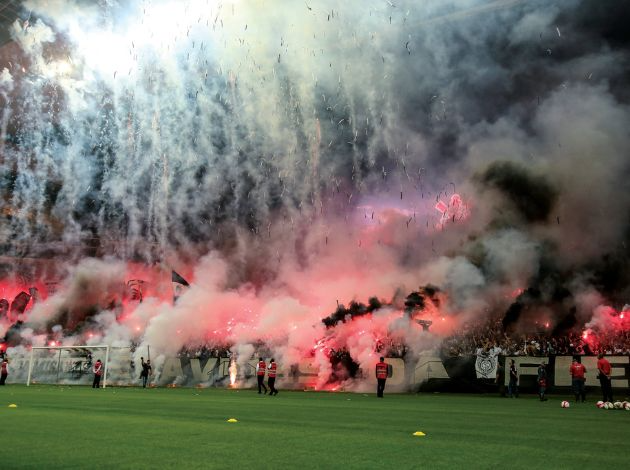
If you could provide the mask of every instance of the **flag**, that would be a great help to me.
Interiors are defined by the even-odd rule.
[[[27,305],[31,298],[31,296],[25,292],[22,291],[16,296],[11,304],[10,308],[10,312],[9,319],[13,321],[17,320],[17,316],[24,313],[26,309]]]
[[[489,352],[479,351],[477,355],[477,359],[475,365],[477,379],[483,378],[486,379],[495,379],[497,371],[498,363],[498,351],[493,347]]]
[[[188,282],[179,274],[173,270],[172,271],[173,298],[173,303],[175,303],[178,299],[190,286]]]
[[[134,301],[143,302],[143,289],[145,282],[144,280],[136,279],[132,279],[127,282],[127,292],[130,299]]]

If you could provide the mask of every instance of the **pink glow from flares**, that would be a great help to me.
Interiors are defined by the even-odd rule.
[[[395,245],[405,238],[405,234],[421,232],[428,235],[437,234],[443,231],[449,223],[459,223],[469,218],[470,214],[469,204],[465,202],[459,194],[452,194],[446,201],[438,200],[434,206],[432,200],[413,194],[403,200],[382,195],[363,198],[355,210],[354,219],[355,224],[363,228],[361,234],[360,247],[364,248],[373,246],[377,242],[387,245]],[[399,233],[401,227],[405,228],[405,232]],[[436,209],[439,214],[435,213]]]
[[[467,219],[470,215],[470,209],[459,194],[456,193],[451,195],[448,205],[440,199],[435,206],[436,210],[441,213],[441,217],[440,222],[442,226],[449,221],[455,223]]]
[[[429,329],[430,332],[438,336],[446,336],[452,333],[457,326],[459,325],[459,321],[455,315],[441,315],[441,313],[438,309],[433,315],[427,315],[422,317],[425,319],[429,319],[433,322]]]
[[[341,391],[341,387],[340,387],[339,383],[328,383],[318,388],[318,390],[322,391],[335,392]]]
[[[98,274],[102,261],[75,270],[79,279],[67,278],[55,295],[43,299],[41,304],[27,310],[26,319],[54,325],[56,312],[71,304],[80,320],[84,308],[90,310],[96,302],[100,312],[90,319],[99,319],[88,331],[76,331],[75,337],[56,335],[54,344],[81,344],[91,339],[106,342],[119,338],[137,341],[162,354],[176,354],[183,346],[194,348],[203,345],[220,348],[261,342],[274,351],[281,364],[290,364],[313,356],[321,374],[316,386],[321,387],[328,379],[331,352],[345,349],[361,366],[372,367],[377,346],[390,338],[400,342],[417,341],[425,334],[415,322],[403,319],[403,311],[389,307],[339,325],[329,332],[320,320],[335,310],[330,298],[353,299],[366,303],[369,294],[390,300],[393,291],[388,281],[382,283],[398,268],[392,259],[377,260],[378,270],[359,268],[350,262],[342,273],[338,270],[339,257],[328,261],[318,262],[310,272],[290,271],[281,275],[289,287],[282,292],[269,288],[258,292],[248,285],[226,290],[222,285],[225,275],[220,272],[227,268],[222,260],[212,259],[210,276],[205,272],[203,263],[190,275],[191,287],[173,306],[170,282],[170,271],[131,264],[103,267],[110,270],[105,276]],[[143,302],[130,299],[125,289],[129,277],[143,280]],[[450,318],[428,303],[426,313],[436,320],[445,317],[436,328],[436,333],[452,327]],[[236,364],[230,364],[230,384],[236,383]],[[110,303],[116,292],[123,302]],[[80,282],[89,288],[79,290]],[[365,297],[357,297],[357,292],[363,292]],[[410,276],[408,285],[415,284]]]
[[[439,202],[435,205],[435,209],[439,212],[444,215],[447,211],[448,210],[448,206],[443,202],[441,201],[437,201]]]
[[[426,350],[439,343],[439,338],[452,333],[466,313],[465,309],[450,304],[446,291],[438,291],[434,300],[427,299],[423,310],[408,319],[400,308],[387,306],[328,329],[320,321],[335,311],[335,298],[346,305],[352,300],[366,304],[371,295],[389,303],[398,288],[407,293],[417,289],[421,270],[404,271],[388,250],[377,247],[369,253],[370,260],[355,256],[348,244],[336,248],[334,239],[328,246],[332,254],[317,252],[306,269],[287,263],[282,265],[275,281],[261,286],[228,282],[233,266],[214,253],[201,260],[195,269],[177,266],[192,284],[173,306],[169,270],[157,266],[149,267],[128,263],[107,264],[104,260],[86,267],[90,269],[76,268],[54,295],[42,295],[42,302],[28,308],[24,317],[45,326],[63,322],[56,313],[71,305],[77,315],[97,304],[99,312],[90,318],[89,330],[77,330],[76,341],[85,340],[88,336],[104,343],[119,339],[137,342],[145,349],[150,344],[152,353],[168,355],[177,354],[182,347],[193,348],[206,344],[213,348],[236,348],[246,345],[255,351],[259,344],[272,351],[282,368],[308,358],[319,375],[312,386],[318,389],[349,386],[341,379],[332,386],[327,385],[332,372],[331,361],[333,352],[346,351],[363,370],[371,370],[377,357],[394,350],[397,344],[410,345],[413,352]],[[143,280],[143,302],[135,301],[125,291],[129,278]],[[613,310],[605,310],[606,318],[622,327],[624,319]],[[524,290],[503,288],[496,296],[516,298]],[[241,363],[230,363],[230,384],[236,384]],[[63,344],[82,344],[60,334],[51,337]],[[434,322],[427,333],[415,321],[420,319]],[[401,213],[393,213],[390,223],[395,224],[403,219]],[[551,317],[541,317],[538,325],[548,328]],[[28,291],[28,286],[14,285],[14,292]],[[122,301],[110,304],[117,292]],[[43,345],[48,337],[36,344]]]
[[[623,310],[619,311],[610,306],[602,305],[595,309],[592,319],[586,325],[586,327],[600,332],[611,331],[630,331],[630,323],[626,317]]]

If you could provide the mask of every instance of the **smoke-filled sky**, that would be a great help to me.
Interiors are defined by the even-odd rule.
[[[62,290],[30,311],[35,324],[54,323],[62,311],[84,316],[85,290],[102,294],[134,277],[152,278],[149,300],[103,329],[107,337],[128,341],[134,335],[168,354],[183,344],[221,337],[246,349],[261,338],[285,361],[298,357],[326,334],[319,320],[334,311],[337,304],[376,296],[387,303],[428,283],[438,286],[449,299],[439,308],[451,318],[479,318],[508,309],[511,292],[532,289],[525,302],[551,313],[551,323],[562,324],[568,314],[585,323],[599,304],[623,305],[629,297],[630,143],[628,24],[630,8],[624,1],[463,0],[306,2],[185,0],[121,1],[26,0],[11,33],[14,41],[0,49],[0,193],[2,197],[1,241],[7,255],[54,259]],[[360,344],[339,339],[364,364],[375,337],[404,329],[419,351],[431,343],[397,322],[401,313],[394,308],[374,313],[371,339]],[[172,267],[193,283],[175,307],[166,303],[162,280]],[[103,307],[96,316],[115,315]]]

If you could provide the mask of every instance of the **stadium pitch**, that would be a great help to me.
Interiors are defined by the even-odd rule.
[[[553,397],[542,403],[535,397],[504,399],[493,396],[426,394],[387,395],[381,400],[373,394],[298,392],[282,391],[274,398],[250,390],[109,388],[96,390],[82,387],[41,386],[7,386],[0,389],[0,421],[2,428],[0,466],[6,469],[31,468],[265,468],[534,468],[626,468],[628,455],[626,447],[630,437],[630,412],[621,410],[600,410],[595,407],[596,396],[584,404],[571,402],[570,409],[562,409],[559,404],[566,396]],[[426,435],[413,436],[418,430]]]

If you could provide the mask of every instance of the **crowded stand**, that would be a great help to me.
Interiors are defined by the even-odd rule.
[[[582,355],[595,355],[602,353],[609,355],[630,355],[630,329],[622,328],[610,330],[596,329],[583,329],[579,331],[572,331],[561,334],[545,331],[545,324],[540,331],[529,333],[518,333],[508,334],[503,330],[501,319],[494,319],[481,323],[467,323],[443,340],[440,350],[442,357],[451,357],[473,355],[483,350],[487,351],[494,348],[501,354],[515,356]]]

